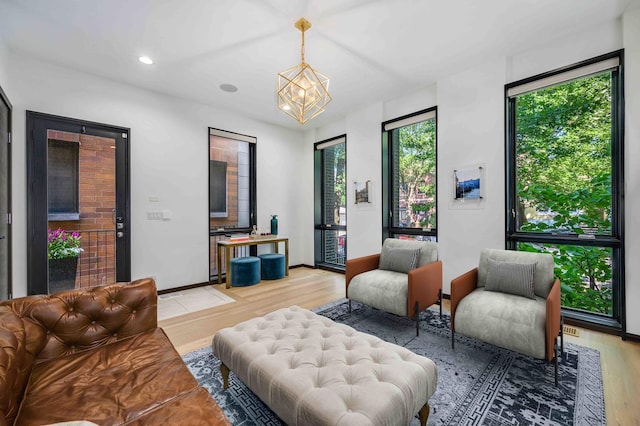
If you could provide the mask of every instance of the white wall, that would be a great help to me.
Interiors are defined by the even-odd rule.
[[[14,296],[26,295],[26,186],[25,109],[131,128],[131,193],[132,279],[155,275],[160,290],[207,281],[209,272],[208,205],[207,127],[211,126],[257,137],[258,226],[268,230],[270,214],[279,214],[279,233],[290,236],[290,264],[302,263],[304,233],[296,208],[301,189],[294,177],[299,175],[305,166],[292,160],[303,154],[303,132],[289,130],[247,119],[238,115],[147,91],[16,55],[11,55],[8,76],[2,84],[10,95],[14,107],[13,190],[14,231],[13,246]],[[146,221],[146,210],[169,209],[173,214],[172,221]],[[160,202],[148,202],[149,195],[159,196]]]
[[[434,85],[415,91],[409,95],[393,99],[385,102],[383,106],[384,110],[384,121],[391,120],[429,108],[437,105],[437,85]]]
[[[438,81],[438,236],[440,257],[443,261],[443,293],[450,294],[450,280],[476,266],[481,248],[504,248],[504,231],[505,227],[504,212],[504,103],[505,63],[503,59],[491,61],[474,68]],[[452,176],[454,169],[466,168],[484,163],[486,188],[481,202],[471,208],[452,203]]]
[[[7,68],[9,52],[4,44],[2,39],[0,39],[0,85],[8,96],[7,89],[4,87],[8,79],[7,75],[8,73]]]
[[[622,41],[621,20],[615,20],[593,28],[589,31],[573,34],[549,44],[513,56],[510,60],[512,65],[507,68],[507,82],[512,82],[539,74],[558,68],[569,65],[620,49],[623,45]]]
[[[640,160],[640,97],[640,7],[635,10],[625,13],[623,20],[623,37],[625,52],[625,180],[626,254],[626,296],[627,332],[640,336],[640,311],[637,307],[640,303],[640,264],[638,260],[640,256],[640,221],[637,216],[640,211],[640,171],[638,167]]]
[[[378,252],[381,246],[381,154],[381,139],[380,124],[383,120],[383,103],[377,103],[365,108],[354,112],[346,118],[347,148],[347,236],[347,253],[349,258],[358,257]],[[369,198],[369,203],[363,203],[355,204],[355,197],[354,182],[363,182],[371,179]]]

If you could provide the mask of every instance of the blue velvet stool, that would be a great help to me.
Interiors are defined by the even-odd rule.
[[[283,278],[285,275],[285,255],[276,253],[260,254],[259,256],[261,263],[261,278],[264,280],[274,280]]]
[[[254,285],[260,282],[260,266],[261,260],[257,257],[253,257],[240,257],[231,259],[231,286],[249,286]]]

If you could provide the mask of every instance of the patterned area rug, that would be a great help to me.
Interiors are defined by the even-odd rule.
[[[430,400],[431,411],[427,425],[606,425],[599,352],[589,348],[566,343],[559,367],[559,386],[555,388],[552,364],[457,335],[455,350],[450,349],[449,317],[445,312],[441,320],[437,310],[429,310],[421,314],[420,337],[415,337],[415,323],[411,320],[382,312],[354,302],[352,313],[348,313],[348,303],[343,299],[316,309],[317,313],[404,347],[433,360],[438,367],[438,389]],[[233,425],[282,425],[281,421],[241,382],[231,373],[229,389],[223,390],[219,368],[220,362],[213,355],[209,347],[184,355],[184,361],[202,386],[208,389]],[[410,425],[420,425],[417,417]]]

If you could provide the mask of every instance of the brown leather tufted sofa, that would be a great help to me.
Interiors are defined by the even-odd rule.
[[[86,420],[102,425],[145,425],[164,424],[206,425],[229,424],[221,410],[206,390],[200,387],[163,331],[157,327],[157,293],[153,279],[142,279],[128,284],[116,284],[84,290],[67,291],[48,296],[31,296],[0,302],[0,421],[0,425],[39,425],[78,420]]]

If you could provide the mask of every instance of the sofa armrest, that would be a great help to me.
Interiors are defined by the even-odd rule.
[[[442,261],[436,261],[412,270],[408,274],[408,281],[407,308],[408,316],[413,317],[415,314],[415,303],[419,301],[419,311],[427,307],[432,305],[438,301],[439,296],[439,292],[442,288]]]
[[[560,283],[559,279],[556,279],[546,299],[546,335],[545,339],[546,345],[546,357],[547,361],[553,360],[555,353],[555,340],[559,333],[561,321],[561,302]]]
[[[357,275],[371,270],[378,269],[380,254],[376,254],[353,259],[347,260],[346,265],[346,272],[345,283],[346,281],[345,292],[348,288],[349,284],[352,278]]]
[[[157,294],[155,282],[152,278],[144,278],[133,282],[60,292],[50,296],[28,296],[6,302],[24,321],[28,339],[27,348],[40,361],[50,359],[85,350],[91,349],[147,331],[157,328]]]
[[[453,279],[451,282],[450,296],[451,308],[451,330],[455,332],[454,319],[458,303],[466,296],[476,289],[477,285],[478,269],[477,267]]]

